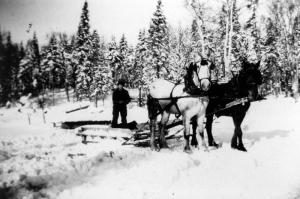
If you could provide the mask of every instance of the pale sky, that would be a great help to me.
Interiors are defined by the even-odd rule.
[[[12,34],[12,40],[16,42],[25,41],[29,38],[32,38],[33,32],[36,31],[40,43],[45,43],[46,39],[46,35],[54,31],[65,32],[71,34],[76,32],[79,23],[81,11],[83,6],[84,0],[0,0],[0,26],[1,30],[9,30]],[[124,33],[131,44],[135,44],[137,40],[138,31],[143,28],[148,28],[149,24],[158,0],[88,0],[90,18],[91,30],[96,29],[100,35],[103,35],[106,41],[110,40],[112,35],[116,36],[118,42],[120,35]],[[191,24],[192,17],[190,13],[184,6],[184,0],[162,0],[163,6],[163,10],[168,22],[173,26],[181,25],[188,26]],[[32,27],[29,33],[26,32],[29,23],[32,23]]]

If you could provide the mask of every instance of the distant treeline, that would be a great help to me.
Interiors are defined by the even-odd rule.
[[[208,6],[201,0],[186,0],[186,5],[195,17],[191,26],[186,28],[180,27],[174,28],[169,25],[163,12],[161,0],[158,0],[157,6],[147,30],[140,30],[137,43],[134,47],[128,43],[125,35],[117,42],[114,37],[107,43],[95,30],[91,30],[89,19],[88,2],[84,3],[77,32],[75,35],[67,35],[63,33],[50,33],[46,45],[40,46],[35,31],[32,38],[25,44],[12,42],[10,31],[0,31],[0,105],[9,100],[16,100],[22,95],[30,94],[35,95],[47,92],[52,89],[65,88],[68,94],[69,89],[73,89],[78,100],[85,98],[92,99],[99,96],[104,95],[112,89],[115,82],[121,78],[125,79],[128,87],[135,88],[141,86],[145,87],[156,78],[164,78],[175,82],[182,81],[185,69],[193,61],[198,61],[200,57],[205,57],[213,61],[217,67],[215,72],[218,78],[230,77],[232,68],[239,70],[241,61],[245,58],[253,62],[261,61],[261,67],[264,77],[264,88],[266,92],[277,91],[290,91],[292,87],[299,79],[298,71],[300,55],[300,2],[295,0],[273,0],[268,8],[270,13],[269,18],[259,18],[257,14],[258,0],[245,0],[249,17],[244,24],[240,24],[240,9],[234,0],[224,1],[220,9],[212,16]]]

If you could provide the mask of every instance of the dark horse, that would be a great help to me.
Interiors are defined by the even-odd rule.
[[[235,127],[234,133],[231,142],[231,147],[242,151],[246,151],[242,139],[242,135],[241,124],[250,106],[250,102],[258,99],[258,87],[262,82],[262,77],[261,73],[259,69],[260,62],[255,64],[244,61],[241,69],[238,74],[233,74],[233,77],[228,83],[222,84],[213,83],[209,91],[209,102],[208,106],[206,110],[206,127],[208,138],[208,142],[209,146],[219,147],[218,145],[214,140],[212,133],[213,116],[216,115],[217,117],[222,116],[228,116],[232,117]],[[242,98],[246,98],[248,100],[246,102],[224,109],[228,104]],[[193,133],[192,145],[197,146],[198,144],[196,137],[196,133]],[[193,132],[197,127],[193,123]]]

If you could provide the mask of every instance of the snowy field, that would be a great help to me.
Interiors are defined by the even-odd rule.
[[[111,105],[106,102],[104,107],[95,108],[91,105],[88,109],[68,114],[64,112],[77,105],[71,104],[63,104],[49,108],[46,117],[46,124],[43,123],[41,109],[34,113],[26,109],[20,114],[16,108],[6,109],[0,109],[0,198],[54,198],[67,199],[96,198],[165,199],[169,198],[238,199],[295,199],[300,198],[300,103],[295,103],[292,98],[280,98],[276,99],[271,97],[267,100],[253,103],[242,125],[244,133],[244,142],[248,152],[241,152],[230,148],[230,142],[233,131],[233,124],[230,117],[222,117],[215,120],[213,130],[216,140],[223,143],[222,148],[215,150],[194,149],[192,154],[183,153],[183,139],[168,141],[172,149],[164,149],[159,152],[152,151],[148,148],[121,145],[122,140],[103,139],[86,145],[81,143],[81,138],[76,136],[74,130],[65,130],[53,127],[52,122],[66,120],[88,120],[95,119],[111,120]],[[147,110],[130,105],[128,121],[135,120],[139,122],[147,122]],[[28,124],[28,113],[31,114],[31,125]]]

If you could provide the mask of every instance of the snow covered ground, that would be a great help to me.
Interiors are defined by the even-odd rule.
[[[41,109],[34,114],[29,109],[19,113],[16,108],[6,109],[0,109],[0,198],[59,198],[63,199],[74,198],[107,198],[154,199],[176,198],[235,199],[296,199],[300,197],[300,103],[296,103],[290,98],[280,98],[276,99],[271,97],[267,100],[253,103],[242,125],[247,153],[241,152],[230,148],[230,142],[233,131],[233,125],[230,117],[222,117],[215,120],[213,128],[213,132],[216,140],[224,143],[221,149],[206,151],[202,148],[193,150],[192,154],[183,153],[183,140],[169,140],[171,149],[165,149],[155,153],[148,148],[121,145],[122,141],[106,139],[85,145],[81,143],[81,138],[76,136],[74,130],[65,130],[53,127],[51,122],[65,120],[95,120],[100,119],[111,120],[111,104],[105,101],[105,105],[95,108],[91,105],[88,109],[68,114],[64,112],[79,104],[62,104],[49,108],[46,117],[46,124],[43,123]],[[139,122],[147,122],[147,113],[145,109],[130,105],[128,120],[135,120]],[[30,114],[31,125],[28,124],[28,114]]]

